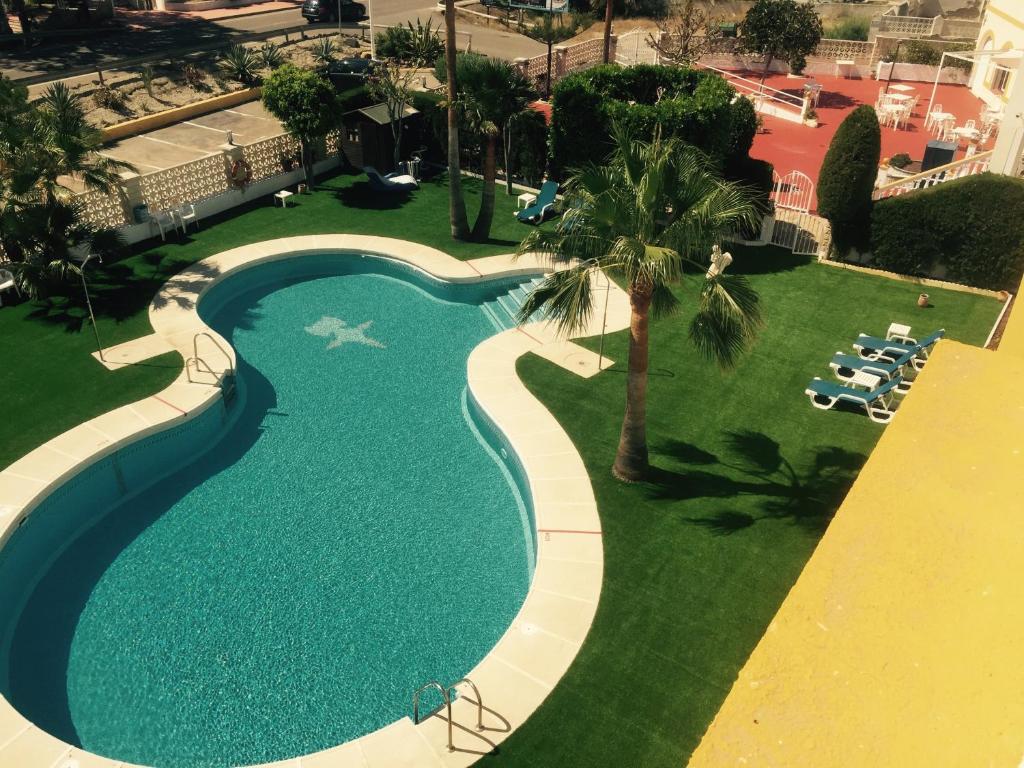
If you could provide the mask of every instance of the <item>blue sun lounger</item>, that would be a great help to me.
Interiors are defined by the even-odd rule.
[[[844,382],[849,382],[857,371],[863,371],[880,377],[885,380],[889,380],[898,375],[903,377],[905,366],[912,364],[915,356],[913,352],[909,352],[892,362],[867,360],[857,356],[836,352],[829,365],[839,379]],[[909,391],[912,382],[904,376],[898,390],[901,394]]]
[[[889,422],[894,414],[892,406],[896,391],[902,380],[902,376],[896,376],[874,390],[869,392],[825,381],[817,377],[810,382],[805,392],[809,397],[813,406],[820,409],[829,410],[843,402],[863,408],[870,419],[875,422],[884,424]]]
[[[540,224],[553,208],[558,188],[557,182],[550,180],[544,182],[535,203],[524,210],[515,212],[515,216],[521,222],[525,223]]]
[[[944,329],[940,329],[913,345],[861,334],[853,344],[854,349],[859,353],[860,357],[866,360],[892,362],[909,353],[913,353],[912,366],[917,372],[922,369],[935,343],[944,336]]]

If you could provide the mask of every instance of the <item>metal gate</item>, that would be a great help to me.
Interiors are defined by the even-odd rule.
[[[657,50],[651,46],[648,37],[650,33],[646,30],[637,30],[617,36],[615,61],[622,66],[629,66],[637,64],[659,64],[659,56]]]
[[[788,209],[808,213],[814,193],[814,184],[806,174],[798,171],[793,171],[780,178],[777,174],[773,174],[774,178],[773,192],[771,197],[777,208]]]
[[[827,220],[814,214],[783,208],[776,208],[770,241],[774,245],[786,248],[799,255],[809,255],[823,258],[827,256],[831,243],[830,227]]]

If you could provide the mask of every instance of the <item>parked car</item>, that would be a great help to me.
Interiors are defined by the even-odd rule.
[[[324,0],[304,0],[300,14],[310,23],[325,22],[336,22],[340,20],[347,21],[356,21],[366,17],[366,8],[363,4],[346,0]]]
[[[331,62],[326,67],[326,76],[337,89],[343,91],[363,85],[373,74],[378,62],[369,59],[354,57]]]

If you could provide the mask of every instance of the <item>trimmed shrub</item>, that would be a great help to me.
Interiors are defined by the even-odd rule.
[[[881,201],[875,206],[871,222],[871,241],[875,266],[897,272],[914,275],[941,275],[946,279],[982,288],[1015,291],[1024,273],[1024,217],[1012,213],[1024,210],[1024,180],[987,173],[947,182],[934,187]]]
[[[841,255],[853,247],[863,250],[867,249],[872,205],[872,194],[880,157],[881,134],[877,117],[873,107],[862,105],[854,110],[840,125],[831,143],[820,170],[818,186],[818,212],[831,223],[834,244]]]
[[[725,81],[715,73],[678,67],[644,65],[622,68],[615,65],[604,65],[571,74],[561,80],[554,88],[550,145],[552,169],[557,178],[571,169],[606,157],[612,148],[610,136],[612,122],[622,123],[637,139],[650,140],[656,125],[660,124],[667,135],[674,135],[702,149],[722,166],[735,154],[745,155],[756,130],[756,115],[746,99],[733,100],[735,93]]]

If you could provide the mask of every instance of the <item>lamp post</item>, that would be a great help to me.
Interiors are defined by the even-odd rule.
[[[372,0],[366,0],[367,4],[368,19],[370,34],[371,59],[376,61],[376,49],[374,28],[373,23]]]
[[[890,83],[892,78],[892,74],[898,59],[898,54],[903,41],[902,38],[897,41],[896,47],[892,55],[892,65],[889,71],[883,95],[888,93]]]
[[[603,365],[603,354],[606,330],[608,305],[610,290],[610,278],[601,270],[598,272],[605,277],[606,284],[605,291],[605,298],[601,333],[599,350],[598,373],[601,372]]]
[[[85,269],[90,260],[95,256],[90,252],[83,260],[79,272],[85,297],[88,312],[93,331],[96,344],[98,357],[102,362],[106,362],[104,356],[91,301],[85,276]],[[103,262],[101,256],[99,261]]]
[[[342,17],[341,10],[342,0],[337,0],[337,13],[338,31],[339,39],[342,33]]]

